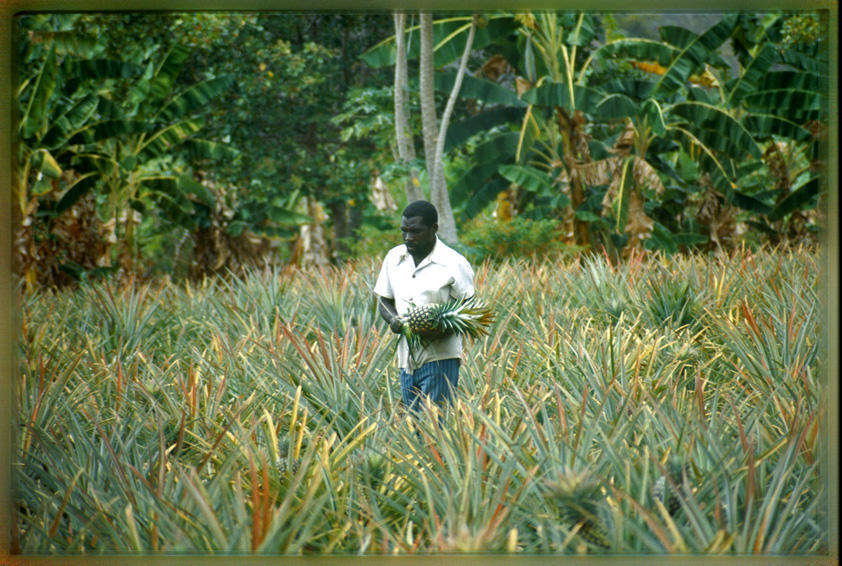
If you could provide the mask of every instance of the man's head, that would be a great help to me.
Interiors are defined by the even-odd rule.
[[[430,253],[435,245],[438,226],[438,212],[430,202],[418,200],[408,205],[402,214],[401,227],[404,242],[412,256],[421,259]]]

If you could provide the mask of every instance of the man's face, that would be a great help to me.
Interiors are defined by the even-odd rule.
[[[401,228],[404,243],[411,255],[423,257],[430,253],[435,245],[437,228],[437,223],[430,226],[426,226],[422,217],[418,216],[411,217],[402,217]]]

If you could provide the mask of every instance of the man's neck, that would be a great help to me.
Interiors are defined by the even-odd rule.
[[[413,254],[409,254],[413,257],[415,268],[426,258],[431,255],[435,247],[436,243],[434,242],[433,246],[428,250],[417,255]]]

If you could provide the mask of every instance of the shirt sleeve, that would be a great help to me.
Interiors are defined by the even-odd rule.
[[[394,299],[394,292],[391,283],[388,266],[390,258],[390,254],[388,254],[384,260],[377,280],[373,290],[375,294],[387,299]]]
[[[474,295],[474,272],[468,261],[463,258],[456,265],[454,280],[451,290],[451,296],[456,299],[466,299]]]

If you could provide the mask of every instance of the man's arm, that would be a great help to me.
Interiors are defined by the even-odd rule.
[[[402,328],[402,323],[399,321],[394,299],[390,299],[382,297],[379,297],[378,308],[381,315],[394,333],[399,334]]]

